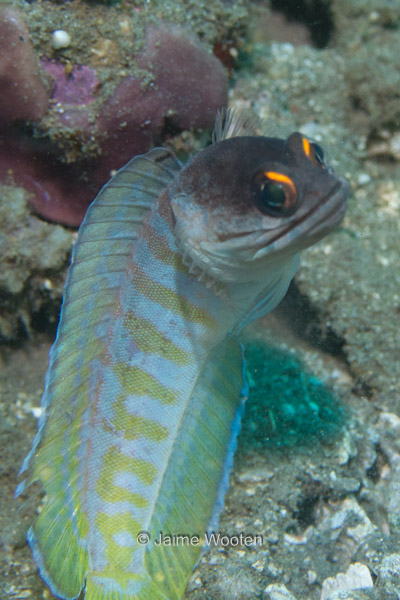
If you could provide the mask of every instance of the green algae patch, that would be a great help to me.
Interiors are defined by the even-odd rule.
[[[245,351],[246,366],[245,373],[249,389],[249,394],[242,426],[242,443],[252,447],[292,447],[306,446],[316,442],[331,441],[338,436],[344,423],[344,409],[331,391],[321,381],[305,370],[304,365],[296,356],[260,343],[253,343],[246,346]]]

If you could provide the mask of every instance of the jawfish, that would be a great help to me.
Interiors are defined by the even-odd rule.
[[[256,135],[254,124],[229,111],[218,115],[214,143],[194,156],[184,167],[168,149],[158,148],[134,158],[105,185],[88,210],[78,234],[65,287],[59,327],[50,355],[38,433],[20,471],[30,470],[28,478],[17,487],[18,496],[32,480],[40,480],[46,495],[43,508],[27,536],[42,577],[57,597],[71,600],[85,590],[85,600],[179,600],[199,556],[204,533],[215,527],[227,486],[245,395],[242,351],[236,337],[243,326],[273,310],[283,297],[299,265],[299,251],[317,242],[341,222],[346,209],[349,185],[326,164],[321,147],[298,132],[284,140]],[[163,534],[198,536],[200,544],[169,546],[155,543]]]

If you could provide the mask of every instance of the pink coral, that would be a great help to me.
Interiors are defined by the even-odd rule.
[[[87,66],[80,66],[74,65],[67,75],[65,66],[53,60],[42,58],[40,62],[45,71],[55,80],[55,86],[52,95],[54,101],[69,105],[83,105],[92,102],[95,98],[94,94],[99,86],[99,81],[95,70]]]
[[[213,126],[217,110],[227,102],[227,79],[223,65],[197,42],[189,38],[178,28],[170,29],[164,27],[157,29],[153,28],[148,32],[144,51],[138,61],[140,67],[152,71],[154,80],[143,89],[141,80],[133,77],[127,77],[122,80],[111,97],[105,102],[97,124],[101,134],[108,133],[105,143],[102,147],[103,162],[100,168],[106,165],[108,170],[120,168],[131,156],[146,151],[160,134],[166,119],[178,129],[189,129],[193,128],[206,129]]]
[[[216,112],[227,100],[227,81],[225,71],[219,60],[207,52],[200,43],[185,36],[181,29],[153,28],[148,32],[145,55],[140,62],[145,69],[153,65],[155,80],[155,86],[161,101],[168,106],[168,118],[181,129],[192,128],[207,128],[213,126]]]
[[[47,219],[67,225],[75,226],[79,224],[83,217],[85,209],[93,198],[98,189],[83,179],[85,172],[89,172],[89,167],[85,168],[84,163],[66,164],[60,164],[60,152],[55,145],[49,144],[47,140],[43,141],[35,140],[16,132],[12,129],[3,130],[0,139],[0,180],[9,183],[13,182],[32,193],[31,200],[38,213]]]

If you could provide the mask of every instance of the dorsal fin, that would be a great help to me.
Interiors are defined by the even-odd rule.
[[[169,150],[155,149],[145,155],[135,157],[105,185],[87,211],[74,247],[63,298],[63,302],[56,340],[51,350],[42,403],[43,410],[32,449],[24,461],[21,472],[31,466],[30,475],[17,487],[16,496],[20,495],[28,483],[37,479],[41,481],[47,499],[39,516],[28,532],[28,540],[42,576],[56,596],[64,598],[77,598],[84,585],[88,566],[87,515],[81,505],[84,478],[81,469],[81,462],[76,458],[88,442],[83,415],[86,411],[105,359],[107,340],[114,322],[121,291],[127,277],[140,230],[154,203],[180,170],[180,163]]]
[[[172,152],[163,148],[155,148],[146,154],[134,157],[103,187],[88,209],[79,231],[77,240],[72,251],[71,264],[64,290],[63,304],[57,338],[50,354],[50,364],[46,379],[46,386],[42,401],[43,412],[32,449],[24,461],[20,473],[26,470],[39,445],[47,418],[46,411],[52,397],[51,384],[58,379],[63,379],[59,372],[63,363],[55,365],[57,356],[62,350],[66,333],[70,328],[70,319],[75,321],[79,306],[91,301],[96,297],[93,287],[95,282],[93,275],[98,280],[102,279],[102,294],[97,294],[104,300],[106,295],[108,304],[112,305],[119,286],[107,285],[105,279],[110,272],[117,281],[118,276],[122,276],[131,256],[136,243],[137,233],[151,209],[152,205],[181,169],[181,165]],[[26,488],[24,481],[17,487],[17,496]],[[87,308],[80,311],[80,318],[84,319]],[[91,310],[95,312],[96,308],[92,303]],[[75,307],[70,307],[71,301]]]
[[[135,223],[133,226],[135,230],[140,229],[142,224],[154,202],[171,182],[177,173],[181,169],[181,165],[172,152],[163,148],[155,148],[146,154],[136,156],[117,172],[115,176],[104,186],[88,209],[80,229],[77,244],[85,240],[88,227],[93,224],[120,222],[126,218],[130,222],[134,216]],[[132,224],[128,224],[130,232],[132,234]]]
[[[223,108],[218,111],[212,138],[213,144],[229,138],[243,136],[254,136],[263,135],[263,128],[261,119],[246,109],[241,109]]]

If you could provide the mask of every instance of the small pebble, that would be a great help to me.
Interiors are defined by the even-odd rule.
[[[361,186],[366,185],[370,183],[372,179],[370,175],[367,173],[360,173],[358,177],[358,185]]]
[[[287,589],[283,584],[271,584],[273,585],[268,585],[263,594],[263,600],[296,600],[295,598]]]
[[[70,46],[71,42],[71,38],[69,34],[64,30],[55,30],[52,34],[51,41],[52,47],[56,50],[66,48]]]
[[[315,584],[317,580],[317,576],[316,572],[312,570],[308,570],[307,573],[307,580],[309,585],[311,585]]]

